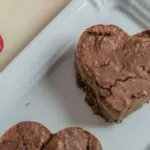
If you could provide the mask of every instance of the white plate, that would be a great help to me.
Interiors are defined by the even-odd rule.
[[[73,59],[75,46],[78,39],[83,30],[87,27],[94,24],[100,23],[111,24],[109,23],[117,24],[129,33],[135,33],[141,30],[149,27],[150,23],[147,15],[149,8],[148,1],[143,1],[142,5],[140,0],[135,4],[134,0],[130,1],[116,1],[114,5],[106,1],[102,4],[99,0],[92,3],[90,1],[82,0],[76,0],[69,4],[67,8],[56,18],[52,24],[45,29],[31,44],[26,51],[23,52],[21,57],[14,61],[5,71],[5,77],[11,82],[10,86],[20,83],[20,86],[12,92],[8,90],[4,89],[10,94],[9,101],[2,101],[2,105],[0,105],[1,117],[5,114],[6,110],[9,112],[0,120],[1,124],[0,132],[2,133],[5,130],[10,126],[21,120],[36,120],[46,125],[54,132],[65,127],[72,126],[78,126],[86,128],[94,134],[101,140],[104,150],[150,150],[150,136],[149,131],[150,117],[150,105],[147,105],[141,109],[129,116],[123,123],[111,125],[104,122],[100,117],[93,115],[91,110],[84,101],[84,93],[76,87],[74,74]],[[17,99],[13,100],[12,94],[16,99],[23,95],[24,91],[28,90],[31,82],[31,86],[50,66],[52,66],[58,58],[60,58],[57,62],[51,69],[48,74],[30,93],[30,94],[16,104]],[[14,70],[13,65],[18,61],[26,61],[27,58],[32,58],[35,56],[33,63],[27,61],[26,64],[20,64],[19,69],[21,76],[18,76],[18,72],[12,74],[15,81],[9,80],[8,70]],[[22,87],[22,80],[26,79],[30,79],[25,83],[25,87]],[[31,49],[36,53],[33,54],[29,53]],[[95,7],[95,2],[99,2],[99,5]],[[8,110],[12,105],[16,105],[12,109]],[[19,96],[14,95],[16,91]],[[40,47],[40,51],[35,49]],[[30,70],[31,74],[27,74]],[[6,95],[2,93],[5,98]],[[65,55],[61,55],[65,52]],[[26,53],[26,56],[23,53]]]

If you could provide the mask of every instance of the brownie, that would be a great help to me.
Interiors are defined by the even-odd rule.
[[[101,144],[99,142],[93,135],[86,131],[80,128],[70,127],[72,128],[67,128],[62,130],[53,136],[52,138],[43,150],[102,150]]]
[[[146,38],[150,38],[150,30],[145,30],[141,32],[134,35],[134,36],[139,37]]]
[[[1,137],[0,142],[0,150],[41,150],[47,142],[50,139],[51,135],[50,131],[48,129],[42,125],[36,122],[31,122],[27,121],[29,122],[24,122],[18,123],[18,124],[14,126],[10,129]]]
[[[55,134],[53,134],[45,127],[39,123],[30,121],[25,121],[27,122],[22,122],[17,124],[4,133],[4,134],[0,139],[0,150],[102,150],[102,148],[100,142],[93,135],[86,131],[81,128],[73,127],[64,129],[59,132]]]
[[[106,121],[111,122],[120,122],[127,116],[142,106],[146,102],[150,99],[150,58],[149,60],[150,52],[150,34],[149,30],[144,31],[133,36],[127,34],[124,30],[120,28],[115,25],[95,25],[85,30],[81,36],[75,54],[75,62],[76,78],[77,84],[79,88],[83,89],[86,94],[85,100],[90,106],[95,114],[102,116]]]

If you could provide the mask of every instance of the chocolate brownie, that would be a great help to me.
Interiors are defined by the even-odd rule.
[[[93,135],[88,132],[83,130],[84,129],[78,128],[73,127],[71,128],[67,128],[59,132],[53,136],[53,137],[46,146],[43,150],[102,150],[102,148],[99,142]]]
[[[145,30],[141,32],[134,35],[134,36],[139,37],[146,38],[150,38],[150,30]]]
[[[75,65],[77,85],[85,91],[86,95],[85,100],[91,107],[95,114],[102,116],[106,121],[111,122],[120,122],[127,116],[134,111],[139,108],[146,102],[150,99],[150,58],[149,60],[150,52],[150,45],[149,30],[145,31],[133,36],[128,35],[125,31],[114,25],[95,25],[85,30],[80,39],[78,45],[75,55]]]
[[[47,128],[40,124],[35,122],[31,122],[27,121],[29,122],[23,122],[19,123],[10,129],[1,137],[0,142],[0,150],[41,150],[50,138],[51,137],[51,133],[50,132]]]
[[[59,132],[55,134],[52,134],[47,128],[40,124],[36,122],[26,121],[27,122],[23,122],[19,123],[8,130],[0,139],[0,150],[102,150],[101,144],[99,142],[93,135],[86,131],[80,128],[77,128],[73,127],[64,129]]]

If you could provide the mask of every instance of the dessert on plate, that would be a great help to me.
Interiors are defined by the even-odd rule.
[[[102,150],[101,144],[99,142],[93,135],[86,131],[80,128],[72,127],[71,128],[67,128],[60,131],[51,138],[51,139],[44,149],[45,150],[77,150]]]
[[[0,139],[0,150],[41,150],[45,144],[50,138],[52,134],[51,133],[47,128],[40,124],[36,122],[33,122],[29,121],[27,122],[22,122],[17,124],[11,128],[7,131],[6,132]]]
[[[101,24],[90,27],[84,31],[80,38],[75,55],[75,62],[76,78],[77,84],[86,94],[85,100],[90,106],[95,114],[102,116],[106,121],[111,122],[120,122],[127,116],[133,112],[138,109],[145,103],[149,101],[150,97],[150,38],[150,31],[148,30],[142,32],[135,35],[129,35],[122,29],[115,25],[103,25]]]
[[[4,133],[4,134],[0,139],[0,150],[102,150],[102,147],[100,143],[96,137],[90,133],[81,128],[76,127],[72,127],[68,128],[62,130],[57,133],[53,134],[44,126],[37,122],[30,121],[26,121],[17,124]]]

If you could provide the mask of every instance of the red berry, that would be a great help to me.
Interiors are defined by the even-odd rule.
[[[2,36],[0,34],[0,52],[2,52],[4,45]]]

